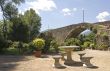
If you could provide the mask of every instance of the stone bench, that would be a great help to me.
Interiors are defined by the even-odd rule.
[[[93,57],[82,57],[81,61],[82,61],[84,67],[89,67],[87,68],[93,67],[93,66],[90,61]]]
[[[62,67],[62,66],[59,61],[61,58],[61,56],[57,55],[58,56],[53,56],[53,58],[55,61],[53,67],[58,68]]]
[[[66,52],[62,52],[60,54],[61,56],[61,60],[65,61],[63,60],[65,60],[64,56],[66,55]]]

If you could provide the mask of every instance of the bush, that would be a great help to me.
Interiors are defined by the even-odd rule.
[[[54,50],[57,54],[59,51],[58,45],[59,46],[55,40],[52,40],[50,44],[50,51],[51,49],[54,53]]]
[[[10,47],[11,48],[7,48],[7,49],[4,53],[4,54],[9,55],[20,55],[19,51],[18,50],[18,49]]]
[[[43,49],[44,45],[45,45],[45,41],[44,40],[40,38],[37,38],[33,40],[33,46],[37,49],[35,50],[39,50]]]
[[[42,38],[46,41],[45,44],[45,45],[42,51],[43,53],[47,53],[48,52],[50,48],[50,45],[51,41],[55,38],[52,37],[52,33],[48,32],[44,33],[39,33],[41,34],[37,37]]]
[[[65,42],[65,43],[67,46],[72,45],[76,45],[80,46],[81,42],[79,39],[75,38],[69,38],[71,39],[67,39]]]
[[[104,44],[102,44],[98,46],[98,49],[103,50],[103,49],[107,49],[108,47],[108,45]]]
[[[11,52],[12,50],[12,53],[17,52],[17,54],[19,53],[20,54],[24,54],[28,53],[30,49],[29,48],[29,44],[21,42],[13,42],[13,43],[8,50],[11,54]],[[14,52],[14,50],[15,50],[15,51]],[[16,54],[16,53],[15,53],[15,54]]]
[[[87,41],[85,42],[84,43],[82,46],[84,49],[89,47],[91,43],[92,42]]]
[[[18,48],[19,42],[15,42],[17,41],[13,42],[11,46],[9,47],[14,48]]]
[[[95,45],[96,44],[92,43],[88,46],[90,46],[90,48],[95,49]]]
[[[9,46],[13,43],[9,40],[6,40],[0,37],[0,53],[2,53],[7,49],[5,48],[9,48]]]

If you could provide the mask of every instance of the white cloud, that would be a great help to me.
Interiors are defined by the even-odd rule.
[[[73,8],[73,11],[77,11],[77,8]]]
[[[64,15],[64,16],[69,15],[71,15],[71,10],[67,8],[63,8],[65,9],[62,9],[62,11]]]
[[[110,13],[106,11],[103,12],[98,14],[96,17],[97,18],[99,22],[106,21],[106,18],[110,16]]]
[[[64,16],[68,16],[73,14],[73,13],[77,11],[77,8],[69,9],[70,8],[65,8],[61,10],[63,11],[62,12]]]
[[[29,1],[29,0],[25,3],[28,7],[25,8],[25,11],[31,9],[29,8],[33,8],[36,12],[37,13],[39,13],[39,11],[52,11],[52,10],[57,8],[56,5],[53,0],[37,0]]]

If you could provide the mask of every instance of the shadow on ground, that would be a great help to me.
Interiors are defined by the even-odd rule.
[[[82,62],[78,62],[74,61],[74,63],[70,64],[65,64],[65,65],[77,67],[82,67],[83,65],[83,63]],[[92,66],[94,67],[87,67],[91,69],[96,69],[100,67],[96,66]]]
[[[58,69],[64,69],[68,67],[65,66],[61,66],[61,67],[56,68]]]
[[[91,69],[95,69],[100,68],[98,66],[94,66],[92,67],[88,67]]]
[[[75,61],[71,64],[65,64],[65,65],[78,67],[83,66],[83,63],[81,62],[77,62]]]
[[[15,67],[19,65],[15,62],[24,61],[31,60],[29,59],[24,56],[20,56],[6,55],[0,55],[0,71],[10,71],[14,70]]]

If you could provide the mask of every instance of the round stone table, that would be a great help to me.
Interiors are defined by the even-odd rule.
[[[68,65],[72,65],[74,62],[74,60],[72,60],[72,52],[75,48],[79,48],[79,46],[62,46],[58,47],[64,49],[67,54],[67,58],[64,63],[64,64]]]

